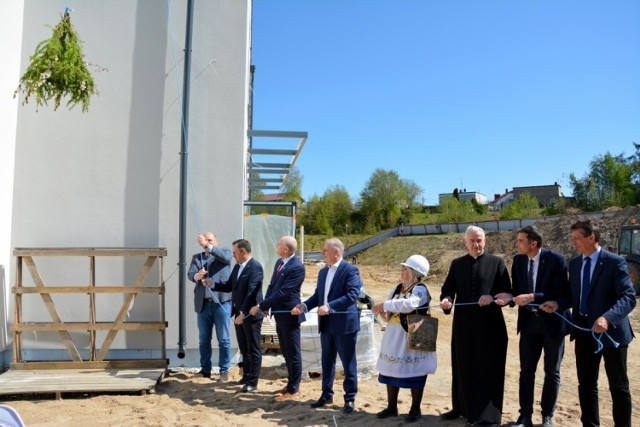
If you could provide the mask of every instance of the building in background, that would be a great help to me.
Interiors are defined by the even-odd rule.
[[[166,287],[167,349],[171,364],[177,364],[178,320],[178,274],[181,114],[187,0],[156,1],[101,0],[76,0],[70,18],[82,41],[86,60],[108,70],[93,74],[100,95],[92,99],[88,114],[62,105],[56,112],[52,106],[36,108],[34,100],[22,107],[20,98],[0,97],[1,130],[0,159],[2,211],[0,215],[0,290],[3,303],[0,307],[0,370],[11,362],[11,326],[14,310],[14,296],[11,291],[15,278],[12,250],[17,247],[167,247],[168,254],[164,264]],[[248,191],[247,172],[250,119],[251,0],[195,1],[193,32],[189,134],[188,255],[200,251],[194,236],[206,230],[215,231],[221,244],[228,246],[243,233],[243,210]],[[4,4],[0,27],[6,43],[0,82],[3,94],[12,94],[38,42],[51,37],[51,28],[60,21],[65,3],[46,0],[13,0]],[[23,333],[23,348],[33,357],[47,360],[64,346],[45,334]],[[47,284],[83,284],[87,271],[73,272],[69,265],[46,261],[43,271]],[[132,283],[140,265],[96,265],[96,283]],[[192,284],[187,281],[187,359],[179,362],[189,364],[189,357],[197,362],[198,335],[191,299]],[[148,350],[146,343],[123,330],[112,346],[112,356]],[[56,304],[64,321],[82,320],[76,306],[87,302],[61,299]],[[156,308],[137,297],[129,312],[132,318],[143,319]],[[42,311],[40,299],[24,298],[23,312]],[[97,309],[108,318],[114,308],[107,303]]]

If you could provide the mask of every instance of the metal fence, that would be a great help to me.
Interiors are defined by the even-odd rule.
[[[554,221],[564,216],[562,215],[556,215],[552,216],[546,216],[507,220],[495,220],[472,222],[465,222],[434,224],[426,224],[404,225],[386,230],[365,240],[346,248],[344,256],[348,259],[392,237],[422,235],[432,235],[452,233],[462,233],[466,230],[468,226],[473,225],[480,227],[486,231],[506,231],[519,229],[526,226],[534,224],[539,221]],[[308,251],[304,253],[304,260],[315,262],[323,260],[322,251]],[[598,218],[605,218],[613,216],[614,212],[602,212],[591,212],[579,214],[583,217]]]

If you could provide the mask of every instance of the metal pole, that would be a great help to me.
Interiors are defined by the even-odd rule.
[[[178,358],[185,358],[186,332],[186,285],[185,280],[187,272],[186,267],[186,212],[188,153],[188,130],[191,62],[192,42],[192,26],[193,18],[194,0],[188,0],[184,57],[183,100],[182,108],[180,181],[179,241],[179,329]]]

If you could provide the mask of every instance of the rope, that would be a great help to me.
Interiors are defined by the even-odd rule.
[[[597,343],[597,349],[594,353],[598,353],[602,351],[604,347],[602,340],[603,335],[606,336],[615,348],[618,348],[620,344],[611,338],[611,336],[606,332],[601,333],[597,333],[591,329],[587,328],[581,327],[575,324],[568,319],[557,312],[553,312],[553,314],[559,316],[562,320],[566,322],[572,327],[577,330],[585,332],[591,332],[592,337]],[[477,302],[471,302],[469,303],[458,303],[452,304],[452,308],[454,306],[477,305]],[[535,304],[531,303],[526,306],[535,307],[539,307],[541,304]],[[439,308],[439,305],[435,305],[434,306],[430,306],[427,308]]]

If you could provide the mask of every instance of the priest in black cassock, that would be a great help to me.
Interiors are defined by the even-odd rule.
[[[484,252],[485,242],[484,230],[475,226],[469,226],[465,233],[465,245],[469,253],[452,261],[449,272],[441,289],[440,305],[446,314],[450,314],[452,306],[456,304],[454,314],[451,346],[452,372],[452,410],[441,415],[443,419],[451,420],[463,416],[473,425],[482,426],[500,425],[502,409],[508,337],[501,306],[511,301],[511,283],[504,260],[494,255]]]

